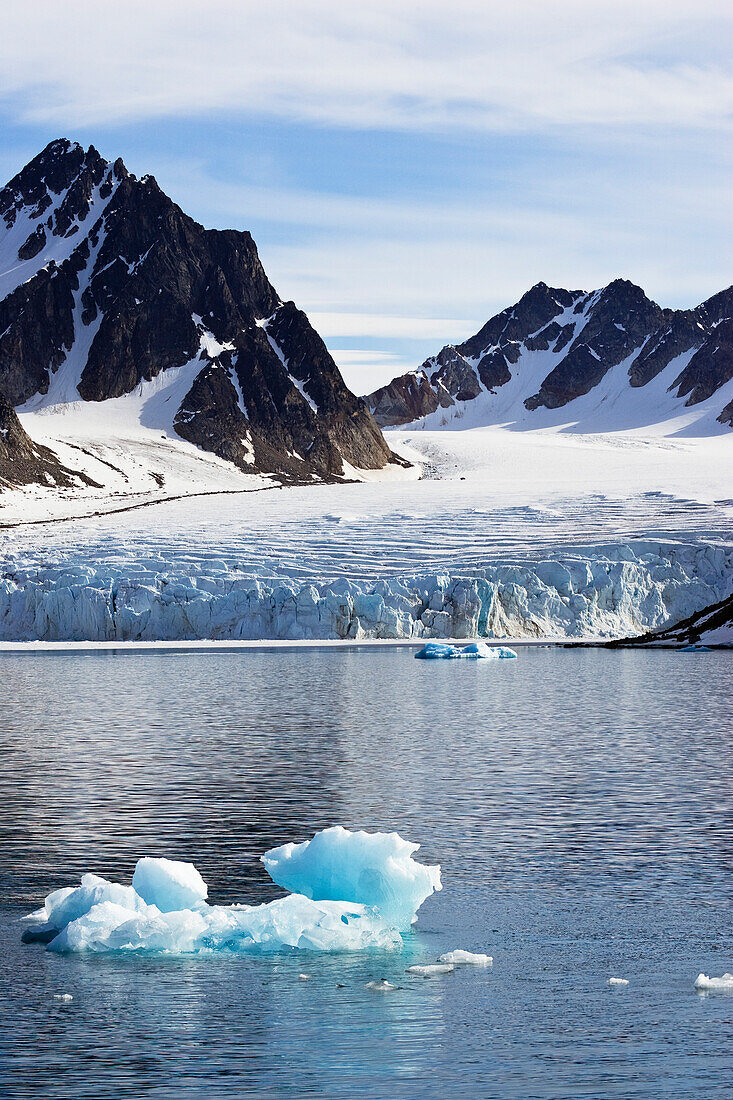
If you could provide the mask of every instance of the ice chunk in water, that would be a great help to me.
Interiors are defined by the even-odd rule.
[[[132,881],[132,887],[145,902],[155,906],[164,913],[178,911],[196,906],[207,898],[208,888],[195,866],[190,863],[161,858],[142,857],[137,863]]]
[[[710,977],[704,973],[700,973],[694,983],[694,989],[701,991],[718,991],[733,992],[733,974],[729,973],[725,973],[720,977]]]
[[[137,865],[132,886],[117,885],[95,875],[84,875],[79,887],[54,891],[30,918],[44,922],[23,934],[24,942],[44,942],[52,951],[122,951],[176,953],[300,949],[323,951],[351,951],[371,948],[390,949],[401,945],[400,928],[408,927],[422,901],[440,886],[440,868],[417,864],[410,856],[419,848],[395,834],[354,833],[334,827],[299,845],[283,845],[262,857],[274,880],[288,888],[301,887],[281,899],[261,905],[209,906],[206,901],[207,887],[194,865],[162,859],[143,858]]]
[[[439,642],[429,642],[415,654],[415,658],[428,660],[439,659],[495,659],[516,658],[516,652],[506,647],[490,647],[483,641],[478,641],[461,647]]]
[[[269,851],[261,858],[267,872],[278,885],[316,900],[334,900],[358,902],[373,906],[392,927],[406,930],[414,920],[419,907],[433,892],[441,889],[440,868],[417,863],[411,857],[420,847],[393,833],[352,832],[339,825],[322,831],[311,840],[299,844],[289,843]]]
[[[112,882],[93,874],[86,874],[82,876],[80,887],[64,888],[54,891],[46,897],[44,907],[30,916],[44,922],[51,928],[61,929],[73,921],[85,915],[99,903],[107,901],[134,912],[145,907],[145,903],[131,886],[125,886]]]
[[[629,981],[626,979],[616,977],[612,977],[608,979],[608,985],[613,986],[625,986],[629,984]]]
[[[460,949],[456,949],[440,956],[439,960],[441,963],[457,965],[470,965],[482,967],[487,967],[493,965],[493,957],[486,954],[474,953]]]
[[[397,987],[386,979],[381,979],[367,982],[365,988],[375,992],[385,992],[395,990]]]
[[[406,969],[406,973],[427,978],[440,976],[450,973],[456,968],[451,964],[436,963],[438,964],[416,965],[412,965]]]

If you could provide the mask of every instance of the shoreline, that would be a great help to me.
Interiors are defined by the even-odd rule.
[[[186,640],[112,641],[0,641],[0,653],[74,652],[99,651],[147,652],[152,651],[215,651],[249,649],[352,648],[362,647],[377,648],[420,648],[430,641],[440,641],[449,644],[461,645],[470,643],[473,639],[336,639],[302,640],[269,639],[251,640],[228,640],[208,639]],[[554,637],[540,639],[482,638],[488,645],[504,645],[522,647],[557,647],[567,643],[567,639]],[[587,640],[584,644],[597,645],[603,644],[603,639]]]
[[[284,640],[280,639],[237,640],[202,639],[127,641],[0,641],[0,654],[74,653],[93,652],[141,653],[150,652],[212,652],[271,649],[366,648],[420,648],[428,642],[437,641],[460,646],[469,643],[472,639],[428,639],[359,639]],[[549,648],[568,649],[585,648],[617,650],[680,650],[683,644],[668,642],[631,643],[622,640],[598,638],[570,639],[563,637],[548,637],[539,639],[481,638],[490,646],[501,645],[519,648]],[[705,647],[710,650],[730,650],[733,645],[711,643]]]

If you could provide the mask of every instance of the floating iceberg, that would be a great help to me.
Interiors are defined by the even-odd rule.
[[[455,646],[447,643],[435,642],[429,642],[415,654],[416,659],[455,659],[459,658],[474,659],[492,659],[517,658],[516,652],[506,647],[489,647],[484,641],[478,641],[462,647]]]
[[[406,973],[426,978],[430,978],[445,975],[454,971],[455,967],[451,964],[435,963],[437,964],[413,965],[406,969]]]
[[[406,930],[415,919],[418,908],[433,892],[441,889],[440,867],[420,865],[411,858],[420,846],[402,839],[397,833],[386,834],[355,832],[337,826],[318,833],[313,839],[299,844],[289,843],[271,850],[262,857],[262,862],[273,881],[284,888],[315,900],[349,901],[371,905],[397,929]]]
[[[444,964],[461,965],[469,965],[481,967],[490,967],[493,963],[493,957],[486,954],[474,953],[461,949],[456,949],[440,956],[439,962]]]
[[[684,646],[680,648],[679,652],[710,652],[710,648],[708,646],[698,643],[693,643]]]
[[[219,906],[207,904],[208,887],[192,864],[164,859],[143,858],[137,864],[131,886],[120,885],[91,874],[84,875],[79,887],[54,891],[28,919],[38,922],[24,932],[24,942],[45,942],[52,951],[191,953],[307,949],[319,951],[352,951],[370,948],[395,948],[401,944],[400,930],[408,929],[424,899],[441,888],[440,867],[417,864],[411,856],[419,848],[395,834],[356,832],[337,827],[325,830],[303,844],[287,844],[266,853],[262,860],[274,881],[294,892],[267,904]]]
[[[710,977],[704,973],[700,973],[694,983],[694,988],[699,991],[720,991],[733,993],[733,974],[729,973],[722,974],[722,977]]]

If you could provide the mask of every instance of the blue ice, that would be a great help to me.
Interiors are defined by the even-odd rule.
[[[471,659],[496,659],[517,658],[516,652],[506,647],[501,646],[495,647],[489,647],[484,641],[477,641],[461,647],[441,642],[429,642],[415,654],[416,659],[423,659],[427,660],[464,658]]]
[[[423,865],[412,858],[419,846],[393,833],[352,832],[339,826],[321,831],[308,842],[286,844],[269,851],[261,858],[273,881],[291,891],[284,897],[262,905],[208,905],[208,887],[192,863],[145,857],[138,862],[130,887],[91,874],[83,875],[80,885],[49,893],[42,908],[27,918],[35,922],[24,934],[25,942],[45,942],[50,950],[61,952],[151,952],[172,954],[307,949],[321,951],[351,951],[372,948],[395,948],[401,944],[400,932],[409,929],[422,902],[441,887],[440,867]]]

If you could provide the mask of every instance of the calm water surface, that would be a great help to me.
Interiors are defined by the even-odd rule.
[[[435,664],[413,661],[411,650],[363,648],[162,653],[0,655],[0,1092],[14,1098],[324,1096],[545,1098],[730,1097],[733,1093],[733,996],[695,994],[696,973],[733,971],[731,896],[733,849],[733,654],[524,649],[516,662]],[[443,866],[444,891],[427,901],[402,953],[174,959],[56,956],[20,941],[19,917],[53,888],[75,883],[86,870],[128,882],[138,856],[149,854],[194,861],[207,879],[213,902],[257,901],[278,896],[258,860],[264,849],[333,824],[396,830],[423,845],[420,857]],[[494,968],[425,981],[404,975],[405,967],[458,946],[493,954]],[[372,994],[364,984],[383,975],[401,987],[391,994]],[[628,987],[608,987],[611,975],[629,978]],[[74,995],[67,1005],[52,998],[61,992]]]

